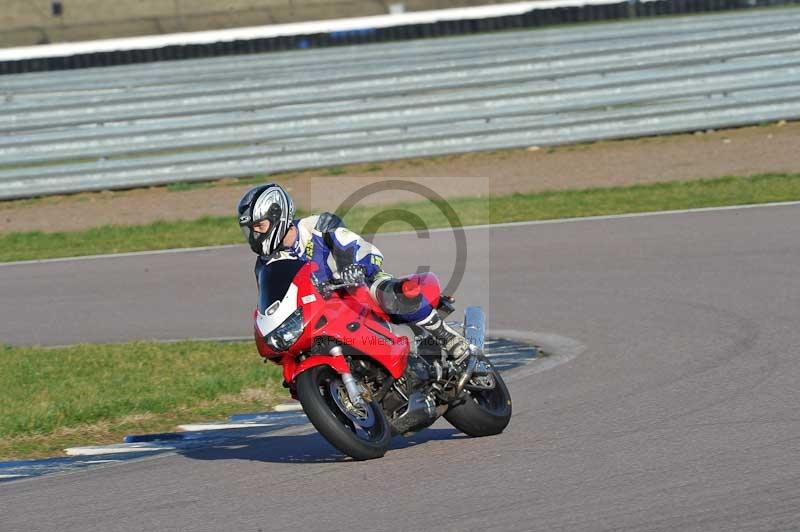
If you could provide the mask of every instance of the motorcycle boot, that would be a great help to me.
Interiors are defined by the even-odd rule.
[[[467,360],[472,353],[469,342],[461,335],[454,330],[439,316],[438,312],[434,310],[424,319],[415,323],[427,332],[447,354],[448,358],[453,361],[456,365],[461,365]]]

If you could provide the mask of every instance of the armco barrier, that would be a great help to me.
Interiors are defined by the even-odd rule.
[[[800,9],[780,9],[549,29],[353,47],[122,66],[88,70],[35,73],[0,78],[0,199],[246,176],[364,162],[679,132],[800,118]]]

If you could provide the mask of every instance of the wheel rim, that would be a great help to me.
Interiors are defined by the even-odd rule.
[[[355,405],[351,402],[345,386],[340,378],[332,378],[329,383],[329,392],[336,405],[339,409],[350,421],[366,430],[374,427],[376,421],[374,413],[370,405],[366,403],[362,406]]]
[[[318,382],[318,389],[331,411],[341,424],[348,429],[359,439],[366,442],[378,442],[383,438],[386,428],[375,412],[376,405],[367,402],[364,408],[359,408],[351,403],[345,387],[340,377],[331,371],[323,371]]]
[[[508,413],[509,400],[503,386],[500,383],[500,378],[494,370],[490,375],[494,380],[494,386],[492,389],[479,391],[473,390],[468,390],[468,393],[481,409],[496,416],[502,416]]]

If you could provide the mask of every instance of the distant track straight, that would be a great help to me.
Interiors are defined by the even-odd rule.
[[[710,212],[753,209],[794,206],[800,206],[800,201],[788,201],[783,202],[686,209],[579,217],[487,224],[467,225],[462,228],[466,231],[490,229],[501,229],[518,227],[616,220],[657,216],[675,215]],[[0,267],[14,267],[39,264],[121,258],[142,256],[187,253],[196,253],[214,250],[222,250],[236,248],[243,248],[245,244],[225,244],[223,245],[130,252],[43,259],[6,262],[0,262]],[[381,237],[415,235],[416,231],[398,231],[381,233]],[[451,227],[427,229],[427,233],[449,233],[453,231]],[[244,337],[223,337],[227,339],[241,339]],[[204,338],[209,341],[215,338]]]

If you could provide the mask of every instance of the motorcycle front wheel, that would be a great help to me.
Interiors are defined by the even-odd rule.
[[[356,460],[367,460],[382,457],[388,449],[391,437],[391,428],[380,405],[370,402],[360,407],[352,404],[340,375],[328,366],[317,366],[302,373],[297,377],[296,384],[297,396],[305,413],[317,431],[331,443],[335,448]]]
[[[444,415],[445,419],[458,430],[472,437],[479,437],[495,435],[501,433],[509,423],[512,412],[512,403],[510,394],[501,376],[490,362],[486,360],[492,368],[491,375],[496,385],[490,390],[465,390],[467,396],[463,402],[451,407]]]

